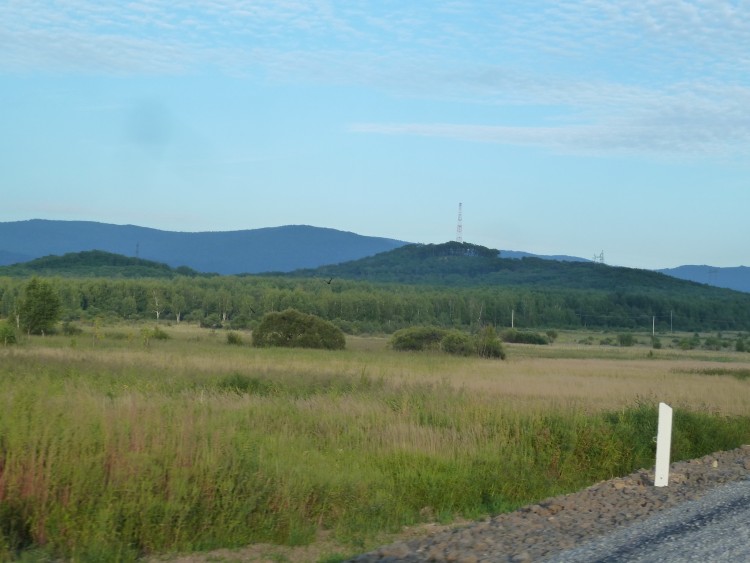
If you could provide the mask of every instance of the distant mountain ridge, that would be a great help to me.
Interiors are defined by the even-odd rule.
[[[679,278],[713,286],[737,290],[737,291],[750,292],[750,267],[741,266],[735,267],[725,267],[721,268],[704,265],[686,265],[673,268],[657,270],[662,273]]]
[[[163,263],[173,268],[188,267],[198,272],[228,274],[283,272],[315,268],[357,260],[395,249],[410,243],[394,239],[364,236],[335,229],[298,225],[220,232],[172,232],[130,225],[117,225],[87,221],[32,220],[0,223],[0,266],[26,262],[46,256],[96,250]],[[676,278],[750,293],[750,268],[742,266],[731,268],[719,268],[708,266],[683,266],[656,271]],[[587,259],[565,255],[544,256],[519,251],[501,250],[501,258],[518,259],[532,258],[564,262],[591,262]]]
[[[93,250],[97,250],[164,263],[172,267],[186,266],[198,271],[225,274],[282,272],[344,262],[394,249],[407,243],[393,239],[370,237],[333,229],[300,225],[220,232],[173,232],[129,225],[115,225],[95,222],[43,220],[35,220],[0,223],[0,266],[47,256]]]

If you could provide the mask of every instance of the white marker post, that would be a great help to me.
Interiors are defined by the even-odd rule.
[[[672,426],[672,408],[664,403],[660,403],[659,408],[656,457],[655,478],[654,486],[659,487],[668,486],[669,478],[670,455]]]

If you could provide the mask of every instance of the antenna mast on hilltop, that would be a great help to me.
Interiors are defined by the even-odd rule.
[[[459,203],[458,214],[458,219],[456,233],[456,242],[463,243],[462,230],[462,203]]]

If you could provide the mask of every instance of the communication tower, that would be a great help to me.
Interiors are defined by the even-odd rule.
[[[463,243],[462,230],[462,203],[459,203],[458,213],[458,217],[456,233],[456,242]]]

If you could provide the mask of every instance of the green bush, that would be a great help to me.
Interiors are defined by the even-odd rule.
[[[156,340],[166,340],[170,339],[170,338],[169,334],[156,325],[152,331],[151,338],[155,339]]]
[[[144,346],[149,347],[152,340],[167,340],[170,338],[169,334],[164,331],[157,326],[152,329],[145,327],[141,328],[140,333],[141,339]]]
[[[470,356],[476,353],[476,347],[470,336],[457,330],[452,330],[447,333],[440,342],[440,346],[443,351],[450,354],[464,356]]]
[[[518,343],[540,345],[546,345],[550,342],[547,336],[537,333],[525,331],[521,331],[511,328],[503,331],[500,336],[501,340],[508,343]]]
[[[434,327],[420,326],[398,330],[392,336],[390,342],[391,347],[395,350],[406,351],[419,351],[427,349],[439,349],[441,342],[448,332],[446,329]]]
[[[260,347],[267,347],[271,346],[328,349],[345,349],[345,337],[343,331],[330,322],[313,315],[303,313],[293,309],[288,309],[281,312],[273,312],[265,315],[253,333],[252,340],[253,346]]]
[[[506,354],[501,341],[494,328],[490,326],[485,326],[477,336],[476,341],[476,347],[477,353],[480,357],[505,359]]]
[[[721,350],[722,346],[722,341],[720,337],[712,337],[706,337],[703,347],[707,349],[717,351]]]
[[[243,345],[243,340],[240,334],[233,331],[227,332],[227,344],[232,345]]]
[[[223,327],[222,322],[220,316],[216,313],[211,313],[200,320],[200,327],[203,328],[218,329]]]
[[[412,327],[396,331],[392,336],[390,344],[394,350],[409,351],[440,350],[449,354],[465,356],[477,355],[488,358],[505,358],[505,353],[502,344],[493,327],[485,327],[477,336],[473,337],[456,330],[449,330],[436,327],[423,327]]]
[[[624,347],[630,347],[635,345],[636,341],[635,336],[631,333],[622,333],[617,335],[617,339],[619,346]]]
[[[678,345],[680,349],[685,350],[690,350],[698,348],[701,344],[700,336],[696,333],[690,338],[683,338],[679,340]]]
[[[13,326],[4,321],[0,321],[0,341],[3,345],[16,344],[16,337],[15,330]]]

